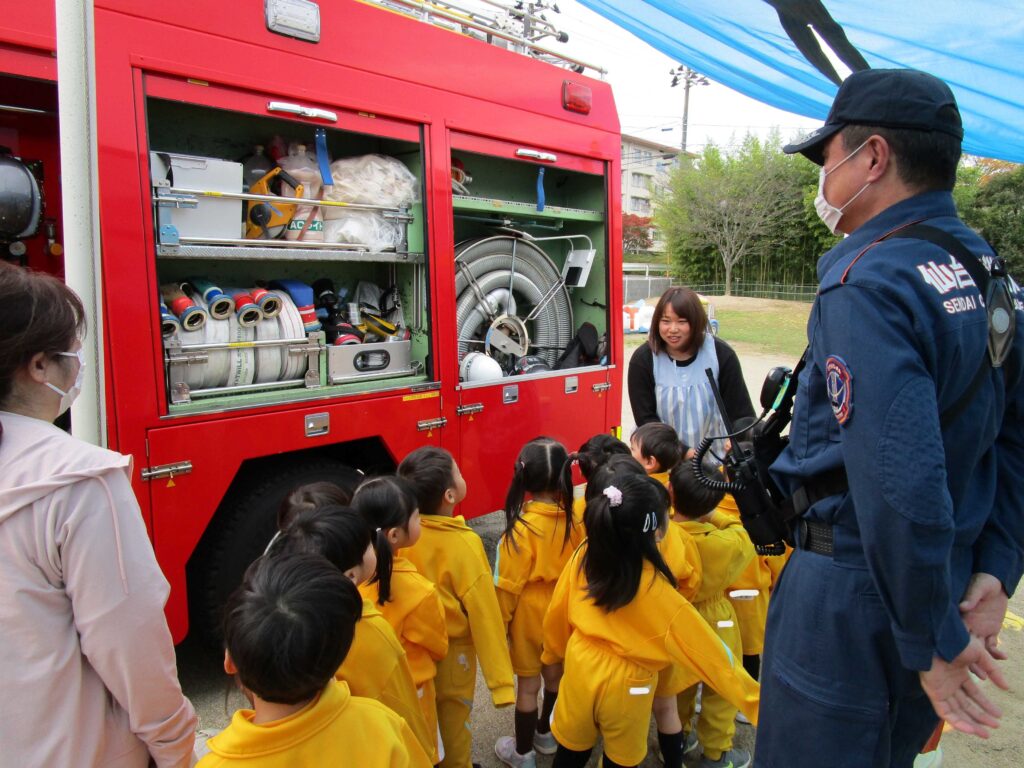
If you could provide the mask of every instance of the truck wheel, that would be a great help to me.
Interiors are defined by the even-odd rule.
[[[189,562],[188,575],[190,610],[190,632],[198,631],[204,641],[217,648],[221,648],[223,607],[229,596],[240,583],[247,567],[264,552],[276,529],[276,520],[281,501],[296,487],[313,482],[330,481],[352,492],[362,478],[362,474],[344,464],[323,458],[305,463],[290,463],[277,470],[265,467],[248,475],[251,484],[236,481],[235,486],[222,502],[213,522]]]

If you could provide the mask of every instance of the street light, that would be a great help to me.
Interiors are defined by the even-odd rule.
[[[672,76],[671,88],[682,82],[684,86],[684,108],[682,120],[682,132],[681,149],[685,154],[687,143],[689,93],[692,85],[710,85],[709,79],[681,63],[680,66],[669,71]]]

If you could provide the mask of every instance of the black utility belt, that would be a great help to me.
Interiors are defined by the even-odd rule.
[[[803,550],[830,557],[834,554],[833,525],[819,521],[809,520],[801,518],[795,526],[795,535],[798,547]]]

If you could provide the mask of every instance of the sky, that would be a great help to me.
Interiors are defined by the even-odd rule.
[[[681,144],[684,94],[682,84],[672,88],[670,70],[680,65],[623,29],[572,0],[558,0],[559,14],[547,12],[548,20],[570,35],[569,43],[561,44],[547,40],[542,42],[547,46],[608,70],[605,79],[612,84],[623,133],[674,146]],[[714,82],[706,86],[693,86],[690,91],[687,141],[687,150],[699,153],[709,141],[725,149],[735,145],[749,132],[763,137],[773,128],[778,128],[784,141],[821,126],[821,120],[808,118],[779,110],[760,103]]]

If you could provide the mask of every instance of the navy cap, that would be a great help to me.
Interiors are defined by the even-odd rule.
[[[900,129],[943,132],[959,139],[964,138],[961,118],[953,93],[943,81],[922,71],[906,69],[868,69],[852,73],[840,86],[824,125],[796,142],[785,146],[783,150],[786,154],[800,153],[819,166],[823,164],[823,151],[826,140],[846,126],[854,124]]]

